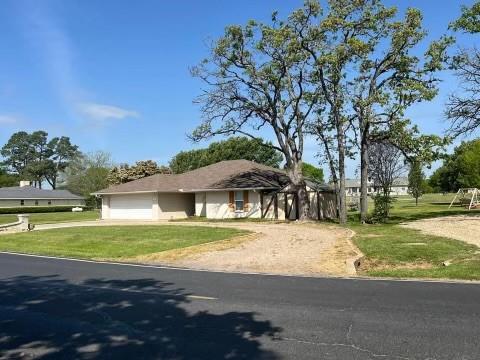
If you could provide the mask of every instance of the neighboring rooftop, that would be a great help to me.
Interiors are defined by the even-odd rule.
[[[83,199],[82,197],[77,195],[73,194],[67,190],[56,190],[40,189],[30,186],[19,186],[17,187],[6,187],[0,188],[0,200],[5,199],[13,199],[17,200],[28,199],[66,199],[70,200],[77,199]]]

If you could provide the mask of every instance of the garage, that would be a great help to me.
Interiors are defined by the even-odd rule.
[[[110,219],[138,219],[149,220],[153,219],[152,204],[153,194],[149,193],[145,194],[117,195],[110,196]]]

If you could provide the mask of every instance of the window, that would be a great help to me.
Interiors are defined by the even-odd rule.
[[[35,200],[35,206],[38,206],[39,203],[38,200]]]
[[[25,202],[24,200],[20,200],[20,205],[23,206],[24,206]]]
[[[235,211],[243,211],[244,209],[244,196],[243,191],[235,191],[234,196],[235,207]]]
[[[49,205],[51,205],[51,201],[49,199],[48,204]]]

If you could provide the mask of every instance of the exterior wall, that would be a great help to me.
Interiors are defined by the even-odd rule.
[[[22,205],[26,207],[43,206],[70,206],[70,205],[74,206],[85,205],[85,200],[67,199],[50,199],[52,200],[45,199],[40,199],[36,201],[38,201],[38,205],[35,204],[35,199],[31,200],[24,200],[24,205]],[[0,199],[0,207],[4,208],[5,207],[21,207],[21,200],[4,199]],[[47,204],[50,200],[52,204]]]
[[[195,215],[195,194],[163,193],[158,193],[158,201],[159,211],[157,219],[173,219],[184,218]]]
[[[402,185],[400,186],[392,186],[391,191],[391,195],[395,196],[408,195],[408,185]]]
[[[106,195],[102,196],[101,219],[109,219],[110,217],[110,197],[109,195]]]
[[[185,218],[194,215],[195,207],[195,201],[194,194],[164,193],[150,193],[146,194],[142,193],[136,194],[120,195],[106,195],[102,196],[102,219],[111,219],[115,218],[122,219],[140,219],[135,208],[129,208],[128,203],[130,198],[132,204],[139,201],[151,198],[151,214],[145,217],[145,220],[166,220],[180,218]],[[125,208],[122,212],[121,216],[116,215],[112,215],[111,207],[112,197],[114,201],[118,201],[120,197],[125,204]],[[120,211],[116,210],[117,214]]]
[[[200,193],[195,193],[195,216],[204,217],[206,217],[206,193],[204,192],[198,192]]]
[[[206,192],[206,217],[212,219],[245,218],[243,217],[256,218],[261,218],[260,205],[260,197],[258,192],[253,191],[249,191],[248,196],[248,210],[240,212],[238,211],[234,211],[229,205],[229,191]]]

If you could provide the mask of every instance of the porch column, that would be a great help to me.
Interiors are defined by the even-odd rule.
[[[160,217],[160,213],[161,211],[159,205],[159,193],[154,193],[152,197],[152,220],[158,220]]]

